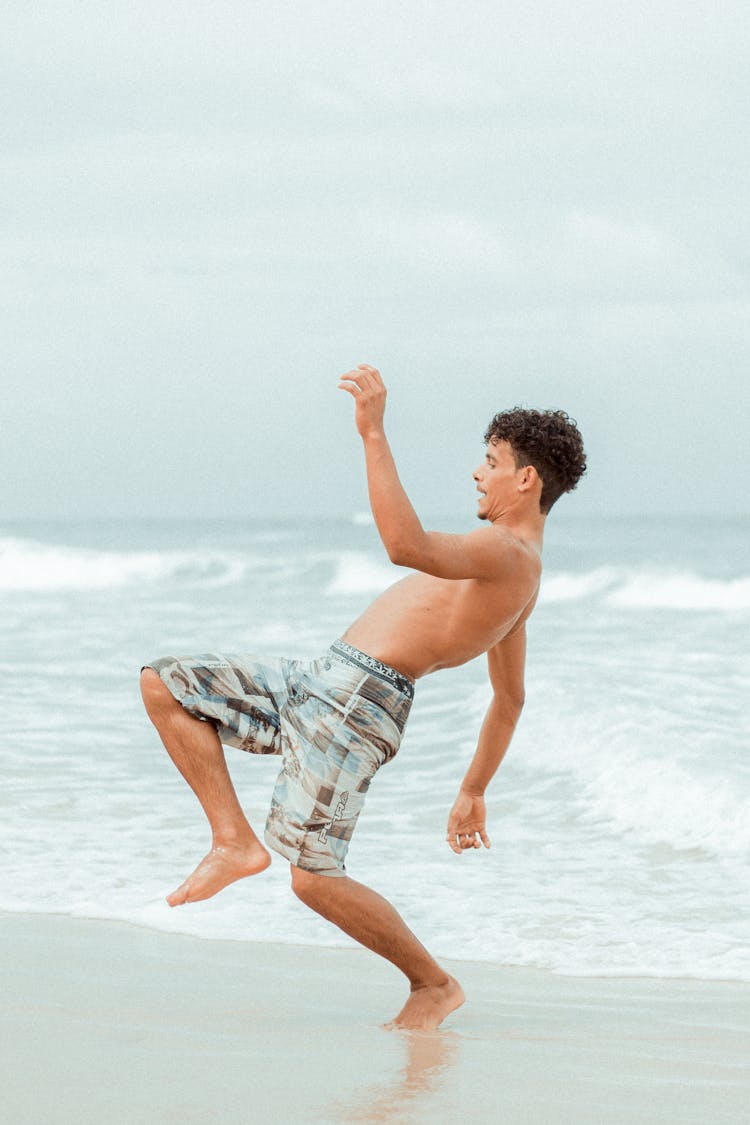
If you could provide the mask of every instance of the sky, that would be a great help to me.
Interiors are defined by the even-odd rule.
[[[582,428],[591,467],[575,493],[559,501],[572,514],[748,513],[750,186],[748,15],[747,4],[600,2],[286,2],[9,3],[0,39],[0,198],[2,365],[1,515],[13,518],[347,516],[368,506],[351,398],[337,389],[338,375],[364,361],[379,368],[388,388],[387,429],[404,485],[421,515],[475,512],[472,470],[483,455],[482,434],[493,413],[516,404],[567,410]]]

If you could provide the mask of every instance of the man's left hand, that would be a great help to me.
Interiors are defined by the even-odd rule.
[[[479,847],[483,844],[487,849],[491,846],[486,831],[486,814],[484,797],[477,795],[471,795],[461,790],[449,814],[446,839],[449,845],[456,854],[461,854],[465,850]]]

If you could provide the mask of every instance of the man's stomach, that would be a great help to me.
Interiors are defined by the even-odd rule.
[[[465,663],[488,649],[502,634],[502,624],[488,619],[487,606],[477,597],[467,597],[467,582],[441,579],[416,572],[399,581],[376,599],[342,636],[345,641],[413,679],[418,679],[431,672]]]

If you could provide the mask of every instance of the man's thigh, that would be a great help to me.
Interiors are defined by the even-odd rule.
[[[181,657],[168,656],[155,659],[148,664],[187,712],[214,725],[222,742],[251,753],[266,754],[281,754],[281,712],[287,700],[286,660],[269,661],[246,655],[201,654]]]

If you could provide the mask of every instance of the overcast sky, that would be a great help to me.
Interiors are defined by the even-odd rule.
[[[745,2],[390,3],[324,2],[9,3],[4,4],[0,50],[3,408],[0,450],[4,516],[349,514],[367,505],[363,469],[349,397],[336,389],[339,373],[363,361],[379,366],[389,388],[388,425],[401,475],[420,513],[475,512],[471,470],[482,455],[481,434],[494,411],[516,404],[567,409],[580,423],[590,456],[590,474],[563,503],[573,512],[747,511],[750,220],[748,9]]]

